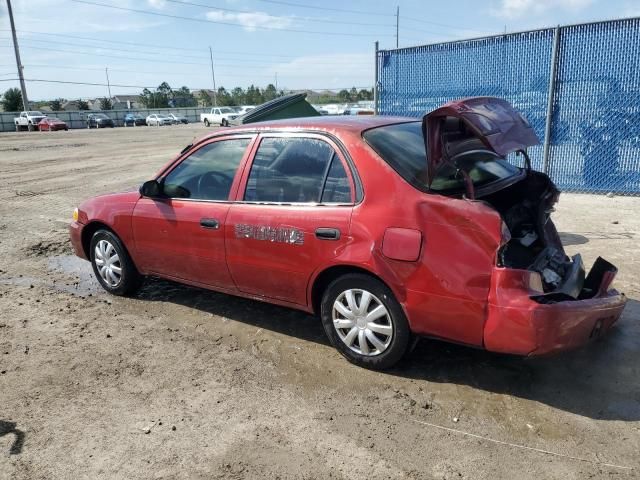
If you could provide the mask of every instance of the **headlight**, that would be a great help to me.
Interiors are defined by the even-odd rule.
[[[73,220],[77,222],[79,217],[79,213],[78,208],[75,208],[72,215]]]

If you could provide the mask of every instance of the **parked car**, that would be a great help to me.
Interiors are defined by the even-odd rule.
[[[16,131],[27,130],[32,131],[38,129],[38,125],[41,120],[47,116],[39,111],[22,111],[18,117],[14,117],[14,122]]]
[[[171,119],[173,124],[187,124],[189,123],[187,117],[178,115],[173,113],[169,113],[167,116]]]
[[[169,117],[162,114],[152,114],[146,117],[146,124],[149,126],[153,126],[172,125],[174,121]]]
[[[38,129],[41,131],[50,131],[63,130],[68,131],[68,125],[63,121],[58,118],[54,117],[44,117],[38,124]]]
[[[69,234],[76,254],[91,261],[94,273],[105,290],[117,295],[132,294],[147,275],[299,309],[319,315],[330,342],[351,362],[373,369],[393,366],[407,352],[413,336],[428,336],[498,352],[525,355],[544,355],[577,347],[605,333],[619,319],[627,299],[612,287],[617,268],[599,257],[587,277],[579,254],[568,258],[550,216],[560,193],[546,174],[531,170],[529,160],[521,169],[504,160],[509,153],[520,152],[526,159],[526,148],[540,142],[531,126],[505,100],[483,97],[450,102],[421,119],[377,116],[301,118],[243,126],[208,135],[188,146],[137,191],[99,196],[82,203],[75,211]]]
[[[124,118],[123,121],[124,126],[141,126],[146,125],[146,119],[140,115],[138,114],[131,113],[127,113]]]
[[[92,113],[87,115],[87,128],[107,128],[105,127],[113,128],[115,125],[113,120],[104,113]]]
[[[208,127],[211,125],[229,126],[229,121],[234,119],[240,115],[230,107],[213,107],[209,113],[202,113],[200,116],[200,120]]]

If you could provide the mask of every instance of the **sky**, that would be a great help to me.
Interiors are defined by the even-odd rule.
[[[216,86],[231,89],[238,86],[277,84],[278,89],[312,89],[371,88],[374,81],[374,42],[378,40],[381,49],[396,48],[396,10],[399,6],[399,47],[406,47],[551,26],[617,18],[640,16],[640,0],[405,0],[383,1],[352,0],[11,0],[28,92],[30,100],[92,98],[108,96],[107,67],[112,94],[139,94],[144,87],[154,87],[165,81],[173,88],[185,86],[191,89],[213,88],[209,47],[212,49]],[[0,91],[19,86],[6,0],[0,0]],[[54,82],[81,82],[99,85],[78,85]]]

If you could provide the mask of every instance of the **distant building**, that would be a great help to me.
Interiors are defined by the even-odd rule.
[[[114,110],[130,110],[138,108],[139,104],[140,104],[139,95],[116,95],[112,97],[112,105]]]

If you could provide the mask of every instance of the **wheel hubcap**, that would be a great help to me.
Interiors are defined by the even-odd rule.
[[[94,256],[94,261],[100,276],[105,283],[113,288],[118,286],[122,278],[122,267],[119,256],[116,251],[114,246],[107,240],[101,240],[95,245]]]
[[[351,350],[359,354],[367,356],[374,356],[383,353],[389,346],[393,337],[393,325],[388,311],[384,305],[376,296],[365,290],[357,289],[351,289],[343,292],[337,297],[333,305],[332,313],[333,325],[340,339]]]

